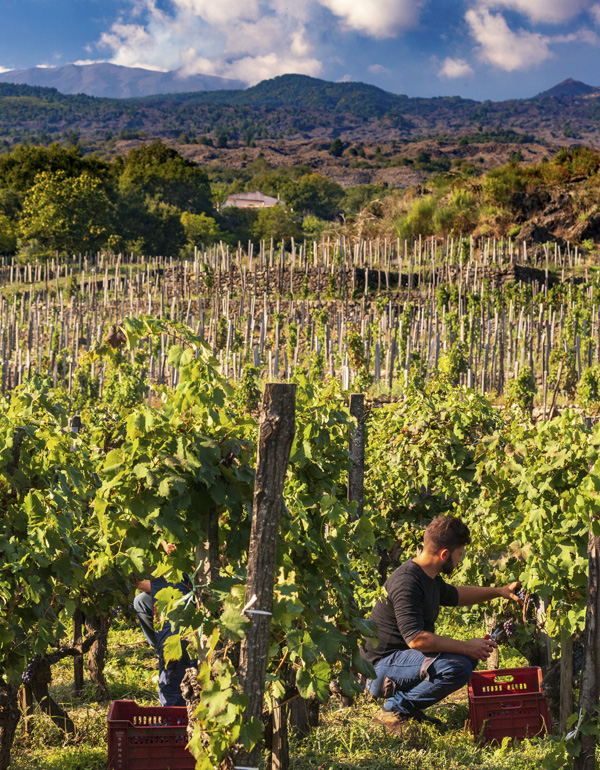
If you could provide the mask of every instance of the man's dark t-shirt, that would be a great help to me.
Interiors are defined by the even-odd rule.
[[[387,596],[379,600],[373,609],[370,618],[378,626],[378,646],[373,647],[369,638],[361,652],[362,656],[373,664],[395,651],[408,649],[410,641],[423,631],[434,633],[435,623],[439,614],[440,606],[456,606],[458,602],[458,591],[454,586],[448,585],[439,574],[433,580],[411,559],[403,564],[391,574],[384,586]]]

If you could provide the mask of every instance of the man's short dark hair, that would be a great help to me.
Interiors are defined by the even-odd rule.
[[[424,534],[424,549],[430,553],[436,553],[443,549],[447,549],[451,551],[469,544],[471,540],[469,529],[461,519],[454,517],[442,515],[434,519],[427,527]]]

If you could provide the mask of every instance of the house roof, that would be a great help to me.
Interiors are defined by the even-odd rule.
[[[259,191],[248,192],[236,193],[229,196],[228,197],[223,205],[223,207],[234,205],[238,203],[257,204],[266,207],[284,203],[279,199],[264,194]]]

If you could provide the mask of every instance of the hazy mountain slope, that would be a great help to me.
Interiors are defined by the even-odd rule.
[[[241,88],[243,84],[239,82],[222,78],[201,75],[184,77],[178,71],[160,72],[139,68],[123,67],[108,63],[98,63],[85,65],[70,64],[62,67],[35,68],[9,71],[0,74],[0,82],[23,84],[56,88],[62,94],[75,94],[84,93],[92,96],[116,98],[126,98],[146,96],[156,94],[223,89]]]

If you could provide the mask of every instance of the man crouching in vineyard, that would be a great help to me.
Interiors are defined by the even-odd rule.
[[[377,646],[373,646],[369,640],[362,651],[363,657],[374,665],[377,677],[368,683],[368,691],[377,698],[385,698],[385,704],[373,721],[400,736],[403,727],[409,719],[439,721],[425,715],[423,711],[466,684],[479,660],[486,660],[497,645],[491,638],[477,638],[461,641],[435,634],[435,623],[441,606],[468,606],[496,598],[519,600],[515,593],[520,584],[515,582],[503,587],[450,586],[440,576],[451,574],[461,561],[465,548],[470,542],[469,529],[460,519],[441,515],[432,521],[425,530],[423,550],[418,556],[407,561],[392,573],[385,584],[386,596],[378,601],[370,616],[378,628]]]

